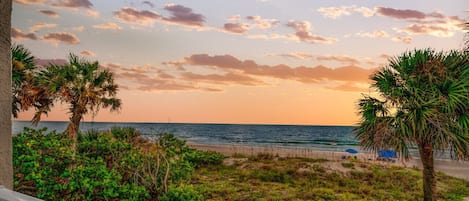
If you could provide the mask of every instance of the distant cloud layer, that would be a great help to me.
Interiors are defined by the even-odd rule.
[[[421,11],[409,9],[398,9],[387,7],[378,6],[373,9],[352,5],[354,6],[330,7],[322,7],[316,10],[324,16],[324,17],[334,19],[344,16],[348,16],[354,13],[358,13],[365,17],[378,16],[382,16],[411,23],[404,27],[393,29],[398,33],[392,37],[392,40],[410,44],[413,39],[409,36],[404,35],[402,34],[413,35],[429,35],[439,37],[450,37],[454,35],[454,31],[462,31],[464,26],[465,20],[462,19],[456,16],[447,16],[437,11],[426,13]],[[356,34],[357,36],[373,38],[386,38],[390,35],[382,31],[380,32],[361,32]]]
[[[293,67],[281,64],[277,65],[261,65],[252,60],[241,60],[231,55],[217,55],[211,56],[207,54],[195,54],[178,61],[171,61],[163,63],[171,68],[162,69],[151,65],[126,67],[116,64],[105,64],[103,67],[110,69],[120,81],[126,85],[128,89],[148,91],[185,90],[199,90],[213,92],[224,91],[220,86],[236,85],[251,86],[264,86],[270,84],[264,78],[271,78],[296,81],[306,84],[320,84],[329,83],[327,88],[332,90],[349,91],[366,91],[369,82],[368,78],[376,69],[366,69],[353,65],[348,65],[337,68],[329,68],[324,66],[308,67],[305,66]],[[320,55],[313,55],[319,60],[336,60],[347,62],[355,63],[355,59],[346,56]],[[204,67],[209,71],[202,74],[186,70],[181,66]],[[172,66],[178,66],[178,68],[172,68]]]
[[[33,33],[25,33],[23,32],[19,29],[15,28],[11,28],[11,37],[16,40],[23,40],[27,39],[32,40],[37,40],[37,36]]]
[[[122,21],[127,23],[140,25],[144,26],[148,26],[152,25],[158,21],[165,22],[165,23],[181,25],[195,27],[202,27],[205,20],[205,16],[193,12],[192,9],[181,5],[172,4],[168,4],[163,8],[171,14],[171,16],[167,17],[161,15],[153,11],[145,10],[140,11],[136,9],[132,8],[122,8],[119,10],[114,12],[114,16],[118,19]]]
[[[56,44],[60,43],[64,43],[74,45],[72,44],[77,44],[80,42],[78,38],[74,35],[70,33],[66,32],[53,32],[55,33],[50,33],[43,36],[42,39]]]
[[[116,64],[106,64],[104,67],[110,70],[115,73],[115,77],[123,82],[131,83],[132,86],[129,86],[128,89],[147,91],[170,91],[191,90],[214,91],[220,91],[220,89],[198,86],[196,84],[175,78],[174,76],[170,75],[155,67],[151,66],[124,67],[120,65]]]
[[[188,65],[213,67],[230,72],[234,71],[241,72],[245,75],[268,77],[282,79],[293,80],[305,83],[316,83],[327,80],[345,81],[368,82],[368,77],[375,69],[365,69],[355,66],[345,66],[333,69],[322,66],[310,67],[301,66],[296,68],[281,64],[273,66],[265,65],[260,65],[252,60],[246,60],[242,61],[231,55],[218,55],[212,56],[205,54],[196,54],[184,58],[184,61],[177,64],[182,65]],[[326,56],[320,59],[332,59]]]

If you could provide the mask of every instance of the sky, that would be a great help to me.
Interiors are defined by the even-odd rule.
[[[163,122],[328,125],[354,125],[358,123],[357,102],[363,96],[375,92],[370,86],[369,76],[379,68],[386,65],[388,59],[408,50],[431,47],[438,51],[445,51],[462,47],[464,35],[463,23],[468,20],[469,6],[467,0],[442,1],[438,0],[368,0],[345,1],[277,0],[173,0],[126,0],[122,1],[72,0],[13,0],[12,39],[15,44],[24,44],[41,63],[65,62],[69,53],[77,54],[91,61],[98,61],[102,67],[113,72],[119,88],[118,97],[123,101],[122,110],[112,113],[102,108],[96,116],[87,115],[84,121],[125,122]],[[67,105],[58,104],[43,120],[58,121],[68,121]],[[19,120],[31,120],[33,110],[20,113]]]

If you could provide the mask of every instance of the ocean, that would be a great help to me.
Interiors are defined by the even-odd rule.
[[[131,127],[135,128],[147,137],[156,137],[162,133],[171,133],[178,137],[190,143],[204,144],[241,145],[247,146],[270,147],[295,148],[324,150],[325,151],[343,151],[348,148],[361,149],[354,136],[352,126],[313,126],[291,125],[265,125],[243,124],[202,124],[180,123],[129,123],[107,122],[82,122],[79,129],[83,132],[90,130],[106,130],[115,127]],[[40,128],[47,127],[49,131],[55,130],[61,132],[65,130],[68,122],[58,122],[54,121],[40,122],[37,127],[33,127],[29,121],[13,121],[13,134],[20,133],[24,127]]]

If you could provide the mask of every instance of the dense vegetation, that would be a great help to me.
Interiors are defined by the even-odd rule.
[[[227,159],[223,165],[215,165],[207,166],[197,169],[192,181],[195,189],[203,195],[206,200],[296,200],[313,200],[317,201],[324,200],[330,201],[335,200],[347,201],[352,200],[401,200],[421,200],[423,196],[422,185],[422,174],[420,170],[393,166],[383,166],[355,161],[344,163],[319,159],[295,158],[281,158],[265,155],[260,155],[256,157],[244,157]],[[438,172],[436,177],[439,191],[439,200],[463,200],[464,196],[469,196],[469,182],[461,179],[457,179]],[[228,159],[232,163],[227,163]]]
[[[217,153],[194,150],[171,134],[162,134],[153,139],[146,138],[133,128],[114,128],[108,131],[100,132],[92,131],[79,135],[77,152],[73,161],[69,138],[60,133],[25,128],[24,132],[14,136],[14,156],[15,190],[27,194],[47,200],[159,200],[166,201],[189,200],[342,200],[417,200],[423,196],[421,188],[422,174],[419,170],[394,167],[386,167],[356,162],[337,162],[320,159],[280,158],[265,154],[254,157],[247,157],[240,155],[227,159],[222,163],[225,157]],[[460,200],[465,196],[469,196],[469,182],[437,173],[440,200]]]
[[[143,139],[135,129],[129,128],[114,128],[109,131],[101,132],[93,131],[79,135],[77,152],[73,160],[73,151],[70,147],[71,140],[61,133],[51,132],[46,134],[46,130],[34,130],[26,128],[23,133],[14,136],[13,141],[14,175],[14,190],[47,200],[154,200],[158,198],[164,200],[203,200],[200,194],[187,184],[196,167],[212,164],[220,164],[225,156],[211,152],[198,151],[190,148],[182,141],[169,134],[161,134],[157,139]]]

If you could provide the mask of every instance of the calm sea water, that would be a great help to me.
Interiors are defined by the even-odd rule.
[[[276,147],[301,148],[335,151],[342,151],[348,148],[354,148],[359,149],[358,143],[354,138],[353,127],[349,126],[309,126],[287,125],[256,125],[234,124],[198,124],[176,123],[119,123],[89,122],[84,122],[80,126],[81,131],[93,130],[106,130],[115,127],[134,127],[144,135],[149,137],[157,135],[164,132],[172,133],[176,136],[189,142],[201,144],[221,144]],[[64,131],[69,122],[42,122],[35,128],[41,128],[46,127],[50,130]],[[13,134],[21,132],[24,127],[33,127],[29,121],[15,121],[13,124]]]

